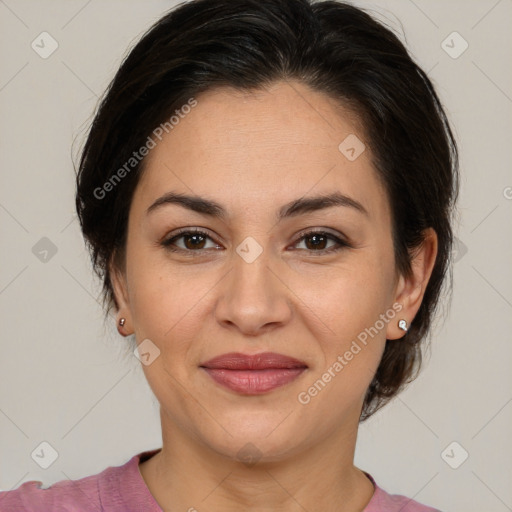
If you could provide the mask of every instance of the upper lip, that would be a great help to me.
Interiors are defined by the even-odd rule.
[[[303,362],[294,358],[277,353],[270,352],[266,352],[252,355],[233,352],[220,355],[200,364],[200,367],[211,369],[248,370],[278,369],[307,368],[307,365]]]

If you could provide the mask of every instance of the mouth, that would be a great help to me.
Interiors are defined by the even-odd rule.
[[[304,362],[281,354],[268,352],[252,355],[237,353],[226,353],[199,365],[216,383],[239,394],[254,395],[262,394],[290,383],[302,374],[308,367]]]

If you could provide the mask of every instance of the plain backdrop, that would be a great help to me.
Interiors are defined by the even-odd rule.
[[[0,5],[0,109],[0,220],[1,234],[0,269],[0,490],[12,489],[29,480],[40,480],[46,485],[66,478],[77,479],[126,462],[133,454],[162,446],[158,407],[135,357],[126,356],[125,340],[116,333],[112,319],[104,325],[98,299],[99,285],[92,273],[74,211],[73,140],[79,146],[97,102],[129,48],[150,25],[176,4],[172,1],[94,0],[53,1],[1,0]],[[422,374],[405,392],[360,428],[355,463],[372,474],[385,490],[406,495],[445,511],[502,512],[512,509],[511,429],[512,423],[512,230],[512,175],[511,171],[512,73],[511,0],[384,0],[354,3],[373,12],[397,32],[435,84],[455,130],[460,149],[462,174],[453,299],[444,323],[439,321]],[[59,457],[45,470],[32,455],[45,441]],[[51,44],[59,46],[46,59],[40,54],[52,50]]]

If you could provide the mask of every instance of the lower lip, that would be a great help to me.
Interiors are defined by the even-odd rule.
[[[214,381],[235,392],[251,395],[255,395],[264,393],[287,384],[296,379],[306,368],[276,369],[250,370],[239,370],[217,369],[203,368]]]

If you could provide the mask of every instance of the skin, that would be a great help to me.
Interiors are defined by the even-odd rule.
[[[395,272],[389,202],[371,163],[369,147],[354,161],[349,161],[337,147],[350,133],[366,140],[357,120],[332,99],[300,83],[283,81],[250,93],[222,87],[197,96],[198,103],[148,155],[145,170],[131,203],[124,270],[113,268],[113,286],[119,306],[118,317],[126,319],[122,334],[134,334],[138,344],[148,337],[161,353],[143,372],[160,404],[163,450],[139,466],[144,481],[163,510],[256,511],[281,511],[316,510],[354,512],[363,510],[375,491],[370,481],[353,463],[358,424],[365,393],[380,362],[386,338],[399,342],[404,333],[397,325],[401,317],[410,323],[419,309],[437,253],[437,235],[430,229],[413,262],[413,275],[406,279]],[[218,385],[199,366],[202,362],[229,351],[253,354],[270,350],[303,360],[309,368],[293,382],[256,397],[239,394]],[[403,308],[306,406],[298,402],[298,393],[305,391],[349,348],[357,335],[374,324],[395,303]],[[362,203],[368,215],[349,207],[333,207],[276,221],[276,213],[282,205],[299,198],[338,191]],[[147,215],[146,210],[158,198],[171,191],[205,197],[221,204],[228,212],[225,220],[213,218],[173,204],[163,205]],[[197,256],[171,251],[159,243],[183,227],[205,229],[209,235],[196,250],[190,237],[177,239],[174,246]],[[321,240],[318,250],[310,238],[300,240],[299,233],[304,230],[325,230],[353,245],[324,255],[317,252],[337,246],[333,240]],[[264,251],[250,264],[235,251],[247,236],[255,239]],[[245,465],[237,454],[248,442],[257,447],[257,464]]]

